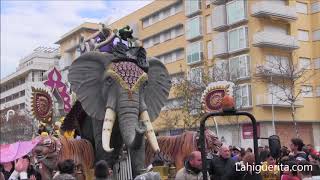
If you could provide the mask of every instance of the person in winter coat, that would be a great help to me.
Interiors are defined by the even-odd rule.
[[[203,178],[202,171],[201,173],[202,167],[201,151],[195,151],[191,153],[188,159],[185,163],[185,166],[177,172],[175,179],[176,180],[202,180]]]
[[[231,157],[231,153],[228,147],[223,145],[219,150],[219,154],[218,156],[214,156],[209,162],[208,169],[210,176],[215,180],[231,180],[235,179],[236,174],[235,171],[235,162]]]

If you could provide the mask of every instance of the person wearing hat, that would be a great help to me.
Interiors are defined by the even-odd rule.
[[[241,148],[236,146],[234,146],[232,150],[232,158],[235,162],[239,162],[240,160],[241,152]]]

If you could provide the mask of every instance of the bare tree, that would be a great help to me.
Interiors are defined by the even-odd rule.
[[[1,144],[13,143],[18,141],[25,140],[29,140],[32,138],[33,132],[32,119],[28,116],[22,113],[15,113],[15,114],[9,117],[7,122],[7,119],[5,115],[1,116],[0,122],[1,126],[1,135],[0,140]]]
[[[297,127],[296,116],[296,110],[297,106],[301,100],[300,98],[302,94],[311,92],[308,90],[304,90],[302,85],[307,85],[310,81],[315,75],[316,71],[309,70],[309,67],[300,67],[299,64],[295,64],[287,59],[282,59],[285,57],[278,56],[274,56],[271,58],[267,59],[266,64],[257,66],[257,71],[255,75],[255,80],[267,83],[274,87],[276,87],[276,91],[274,92],[274,88],[272,88],[272,100],[285,105],[289,105],[291,109],[291,116],[296,134],[297,137],[299,137],[299,132]]]

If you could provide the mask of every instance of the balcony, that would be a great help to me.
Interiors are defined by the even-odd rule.
[[[273,97],[273,103],[272,100],[272,94],[270,93],[264,93],[266,94],[262,94],[256,95],[256,105],[262,107],[272,107],[272,103],[274,107],[287,108],[291,108],[291,106],[289,102],[285,102],[280,100],[279,98],[275,97]],[[294,105],[296,108],[303,107],[303,103],[301,99],[297,99]]]
[[[213,40],[214,46],[213,51],[213,55],[216,57],[223,57],[227,55],[228,55],[227,36],[227,32],[220,32],[222,33],[218,33],[215,37],[214,35]]]
[[[280,33],[271,32],[265,31],[260,31],[262,32],[257,32],[253,37],[253,46],[258,47],[267,47],[281,49],[291,51],[299,48],[299,44],[297,39],[295,37],[288,35]]]
[[[295,8],[289,6],[276,4],[270,1],[264,1],[256,3],[252,6],[252,10],[251,15],[255,17],[267,17],[276,18],[287,21],[293,21],[297,19],[297,16]]]
[[[265,77],[272,77],[270,76],[277,78],[277,77],[286,78],[294,78],[295,73],[289,73],[291,72],[289,68],[290,67],[285,67],[281,66],[277,67],[270,67],[270,65],[262,64],[258,65],[257,65],[256,69],[256,73],[258,76]],[[275,66],[277,66],[276,64]]]
[[[226,0],[211,0],[211,3],[215,5],[219,5],[227,3],[226,2]]]
[[[218,31],[222,31],[226,29],[228,27],[227,22],[227,18],[226,9],[225,5],[218,5],[220,6],[216,6],[212,11],[212,26],[213,30]]]

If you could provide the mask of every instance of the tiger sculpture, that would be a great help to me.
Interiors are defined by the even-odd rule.
[[[77,140],[75,139],[68,139],[62,136],[58,138],[52,136],[46,135],[48,136],[41,136],[41,140],[37,145],[32,151],[32,154],[41,165],[44,170],[45,179],[50,179],[53,177],[54,173],[57,169],[57,164],[67,159],[72,159],[75,163],[77,173],[82,174],[86,180],[90,175],[90,169],[93,168],[94,158],[94,153],[93,148],[90,142],[84,139]]]
[[[162,156],[168,161],[175,164],[176,169],[178,170],[184,167],[184,162],[190,153],[194,151],[199,150],[199,133],[194,131],[186,131],[180,135],[174,136],[159,136],[157,139],[160,149],[161,156]],[[218,139],[214,132],[209,129],[205,130],[205,135],[206,153],[214,153],[218,151],[222,144]],[[150,165],[155,158],[155,153],[151,150],[150,144],[146,143],[146,159],[145,164]]]

